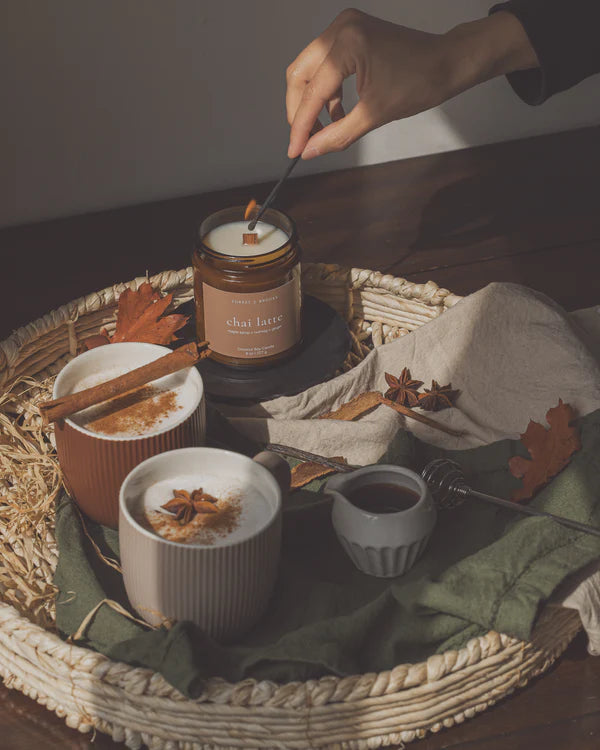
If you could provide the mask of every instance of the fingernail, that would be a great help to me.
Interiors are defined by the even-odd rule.
[[[312,146],[305,149],[302,153],[302,159],[305,160],[309,160],[319,155],[319,151],[316,147]]]

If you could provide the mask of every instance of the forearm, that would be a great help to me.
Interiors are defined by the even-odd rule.
[[[293,158],[300,154],[306,159],[346,148],[368,132],[387,123],[409,117],[436,106],[479,83],[504,74],[541,76],[536,51],[524,26],[514,14],[497,7],[491,16],[458,26],[443,34],[434,34],[397,25],[355,10],[346,10],[292,62],[287,71],[286,109],[291,129],[288,156]],[[343,80],[355,74],[359,101],[348,114],[344,114],[341,104]],[[333,122],[311,135],[311,131],[323,107],[331,113]]]
[[[538,59],[525,30],[517,18],[510,13],[498,12],[490,16],[460,25],[447,32],[444,36],[444,42],[446,46],[449,95],[453,96],[478,84],[498,76],[538,67]]]
[[[526,102],[533,105],[541,104],[555,94],[570,88],[586,78],[600,72],[600,46],[598,42],[598,30],[600,26],[600,2],[596,0],[511,0],[492,6],[490,13],[511,14],[518,20],[528,36],[539,60],[539,67],[532,70],[517,70],[508,73],[508,79],[517,94]]]

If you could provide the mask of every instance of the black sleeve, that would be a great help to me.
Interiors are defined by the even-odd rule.
[[[526,103],[534,105],[540,104],[554,94],[574,86],[585,78],[600,71],[600,0],[513,0],[493,6],[489,12],[508,11],[518,18],[525,30],[541,64],[539,68],[511,73],[507,77],[514,90]]]

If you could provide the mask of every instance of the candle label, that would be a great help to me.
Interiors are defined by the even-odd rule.
[[[301,339],[301,318],[300,314],[301,302],[299,273],[295,273],[292,280],[276,288],[254,293],[235,293],[219,290],[203,282],[203,293],[205,337],[210,343],[210,347],[215,353],[244,359],[256,359],[281,353],[292,347]]]

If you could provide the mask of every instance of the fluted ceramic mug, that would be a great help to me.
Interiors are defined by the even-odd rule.
[[[232,639],[250,628],[265,611],[277,576],[281,543],[282,496],[289,490],[290,474],[288,462],[273,453],[263,452],[251,459],[243,455],[217,448],[187,448],[168,452],[144,461],[127,476],[120,491],[119,538],[123,576],[129,600],[140,616],[154,626],[169,621],[192,621],[217,640]],[[160,503],[183,482],[182,477],[190,478],[205,487],[216,481],[230,483],[241,498],[241,520],[235,535],[211,542],[175,541],[163,537],[143,522],[148,495],[160,487]],[[245,499],[252,498],[261,509],[259,515],[243,504]]]
[[[154,382],[155,386],[178,390],[182,395],[182,404],[169,420],[166,428],[147,429],[139,434],[124,435],[111,435],[89,429],[74,416],[56,424],[55,435],[58,458],[67,490],[83,511],[96,522],[116,528],[118,523],[120,487],[127,474],[139,463],[156,454],[176,448],[202,445],[205,441],[206,424],[204,391],[201,376],[195,368],[186,368]],[[147,343],[125,342],[98,347],[77,356],[64,367],[56,378],[52,398],[59,398],[81,388],[79,384],[87,379],[99,377],[99,382],[146,364],[172,351],[166,347]]]
[[[424,551],[436,521],[437,513],[429,488],[423,479],[410,469],[398,466],[377,464],[337,475],[327,482],[326,492],[333,497],[332,520],[335,531],[342,546],[353,562],[362,572],[379,577],[394,577],[407,572]],[[372,487],[375,493],[377,486],[382,484],[395,486],[415,494],[416,502],[405,509],[392,512],[375,513],[357,506],[348,499],[357,490]]]

